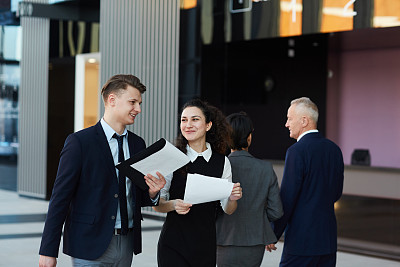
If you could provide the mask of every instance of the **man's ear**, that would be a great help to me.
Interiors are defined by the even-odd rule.
[[[107,104],[110,106],[115,106],[116,99],[116,95],[112,93],[110,94],[109,95],[107,99]]]
[[[309,118],[305,116],[303,116],[301,120],[302,126],[305,127],[309,124]]]

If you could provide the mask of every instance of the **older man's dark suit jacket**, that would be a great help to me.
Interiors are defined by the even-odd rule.
[[[334,212],[334,204],[341,196],[343,187],[344,171],[344,167],[342,155],[340,148],[331,141],[325,138],[319,133],[308,133],[302,137],[299,141],[291,146],[286,153],[284,172],[281,187],[281,198],[285,215],[274,223],[274,232],[279,239],[285,229],[284,253],[303,256],[322,255],[335,253],[337,249],[337,229],[336,220]]]
[[[65,142],[61,155],[56,179],[50,201],[39,254],[54,257],[58,256],[59,245],[64,221],[63,252],[66,254],[76,258],[91,260],[99,258],[105,252],[112,238],[117,214],[118,200],[118,181],[115,166],[109,145],[100,122],[94,126],[69,135]],[[136,187],[136,193],[134,217],[134,254],[141,253],[141,206],[153,204],[147,192],[142,191]],[[131,156],[145,148],[145,143],[143,139],[128,130],[128,142]]]

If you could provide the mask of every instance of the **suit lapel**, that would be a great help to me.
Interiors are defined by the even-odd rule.
[[[110,148],[106,137],[103,129],[100,122],[98,122],[95,126],[96,131],[95,140],[98,145],[104,159],[104,163],[107,167],[110,172],[116,178],[116,174],[114,162]],[[113,180],[117,181],[117,178]]]
[[[133,135],[129,130],[128,132],[128,141],[129,149],[130,157],[132,157],[136,152],[136,146],[134,140]]]
[[[141,205],[140,203],[141,195],[141,191],[138,187],[137,188],[133,182],[132,181],[131,186],[132,197],[135,204],[133,204],[135,207],[135,217],[139,211],[140,213],[140,209]],[[135,137],[133,133],[128,130],[128,144],[130,155],[130,157],[137,153],[137,146],[135,141]]]

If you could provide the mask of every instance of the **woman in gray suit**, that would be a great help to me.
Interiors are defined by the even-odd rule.
[[[248,266],[261,266],[265,249],[269,251],[277,249],[274,244],[278,241],[271,227],[270,222],[277,220],[283,215],[282,205],[279,194],[279,188],[276,175],[272,167],[271,163],[253,157],[248,151],[252,138],[253,126],[251,120],[244,112],[232,114],[226,118],[232,129],[232,135],[230,147],[232,151],[228,157],[232,167],[232,179],[234,183],[240,182],[243,192],[243,198],[237,202],[237,210],[231,215],[219,214],[216,224],[217,230],[217,267]]]

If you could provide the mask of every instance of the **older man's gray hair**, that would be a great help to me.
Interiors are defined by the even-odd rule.
[[[317,105],[313,102],[307,97],[300,97],[302,98],[293,99],[295,100],[291,101],[291,105],[295,105],[296,106],[296,110],[297,112],[301,112],[302,114],[307,115],[317,124],[318,120],[319,112],[318,114],[318,109]]]

